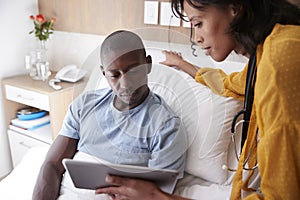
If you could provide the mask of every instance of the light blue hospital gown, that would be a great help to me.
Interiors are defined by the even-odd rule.
[[[70,106],[65,118],[62,128],[59,134],[70,138],[79,139],[78,148],[79,151],[89,154],[113,163],[146,166],[153,168],[170,169],[180,170],[180,177],[182,177],[184,169],[185,152],[187,148],[187,137],[181,119],[177,116],[174,113],[161,97],[151,92],[142,104],[128,111],[119,111],[113,105],[114,94],[111,89],[102,89],[94,91],[90,91],[83,94],[76,98]]]

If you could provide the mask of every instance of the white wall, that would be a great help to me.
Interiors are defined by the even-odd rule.
[[[28,45],[32,39],[33,35],[28,34],[32,27],[32,23],[29,19],[29,16],[33,14],[37,14],[38,7],[37,6],[37,0],[27,0],[23,1],[17,0],[0,0],[0,22],[1,26],[0,41],[0,79],[9,76],[26,72],[24,65],[24,57],[27,52],[30,45]],[[0,178],[8,173],[11,168],[6,130],[7,126],[4,122],[3,94],[1,90],[0,97],[1,101],[0,110]]]

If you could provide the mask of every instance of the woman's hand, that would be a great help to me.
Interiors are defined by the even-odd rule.
[[[170,195],[163,192],[154,184],[150,182],[137,179],[127,178],[115,176],[107,176],[106,178],[106,182],[115,186],[100,188],[96,190],[96,194],[107,194],[114,200],[150,200],[157,199],[164,200],[164,199],[168,200]]]
[[[166,57],[165,61],[159,63],[162,64],[172,67],[174,66],[180,68],[180,66],[184,61],[180,52],[170,51],[165,50],[161,52],[166,55],[164,56]]]
[[[180,53],[173,51],[167,51],[165,50],[161,52],[164,54],[165,54],[166,58],[165,61],[159,63],[172,67],[175,67],[185,72],[191,76],[193,78],[195,78],[196,74],[199,69],[199,68],[188,62],[183,59],[181,53]]]

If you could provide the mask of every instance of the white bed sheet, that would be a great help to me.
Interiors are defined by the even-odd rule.
[[[43,161],[48,150],[48,147],[32,147],[28,152],[23,158],[21,162],[17,165],[11,173],[0,182],[0,199],[7,200],[31,200],[32,193],[40,167]]]
[[[183,179],[179,181],[176,188],[175,193],[181,196],[193,199],[197,199],[202,200],[202,199],[213,200],[226,200],[230,198],[231,185],[224,185],[211,183],[209,182],[194,176],[193,175],[185,174]]]
[[[48,147],[32,147],[24,157],[20,163],[7,177],[0,182],[0,199],[9,200],[31,200],[32,193],[40,167],[45,157]],[[191,175],[186,174],[183,180],[179,182],[175,192],[177,194],[194,199],[224,200],[229,199],[229,196],[231,188],[230,185],[223,185],[213,184],[195,177]],[[58,200],[91,199],[98,199],[105,200],[109,198],[103,196],[95,196],[92,191],[81,190],[75,189],[73,185],[69,181],[71,180],[63,180],[64,187],[63,185],[61,192],[62,194]],[[79,157],[78,154],[75,159],[89,159],[81,153]]]

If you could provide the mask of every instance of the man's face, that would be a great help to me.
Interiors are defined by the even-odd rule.
[[[147,96],[148,95],[147,76],[151,69],[151,57],[146,57],[139,51],[134,51],[122,55],[112,62],[105,62],[105,58],[103,63],[104,67],[103,71],[106,78],[109,84],[114,92],[116,96],[114,104],[119,110],[130,109],[135,107],[142,103]],[[116,58],[119,55],[115,54]]]

